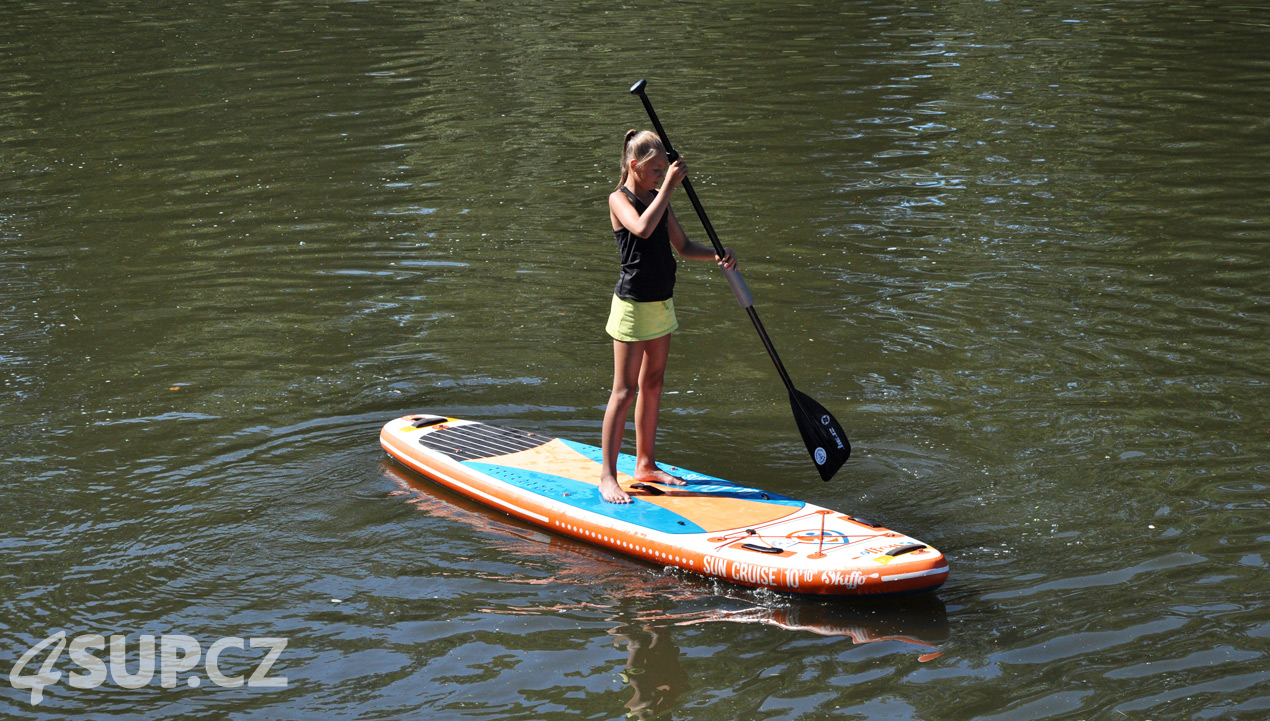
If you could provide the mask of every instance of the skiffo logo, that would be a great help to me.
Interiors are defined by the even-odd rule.
[[[215,641],[207,651],[203,667],[209,680],[215,685],[228,688],[247,687],[287,687],[287,677],[268,677],[268,673],[288,644],[286,638],[253,638],[225,637]],[[30,704],[35,705],[42,703],[44,688],[58,683],[63,673],[53,668],[68,645],[66,631],[59,631],[27,650],[10,670],[8,677],[13,688],[31,691]],[[138,641],[137,672],[129,673],[127,669],[128,638],[124,635],[111,635],[109,639],[109,672],[114,683],[124,688],[135,689],[150,685],[156,669],[155,636],[141,635]],[[73,689],[92,689],[103,685],[107,678],[107,661],[93,652],[107,648],[107,639],[100,634],[84,634],[69,641],[69,659],[84,671],[69,673],[68,683]],[[161,635],[157,657],[162,689],[176,688],[178,674],[195,669],[204,655],[199,640],[183,635]],[[220,656],[227,649],[270,649],[246,681],[240,676],[224,676],[219,667]],[[45,650],[49,650],[37,673],[27,673],[27,669]],[[185,679],[187,687],[196,688],[201,684],[201,676],[192,675]]]

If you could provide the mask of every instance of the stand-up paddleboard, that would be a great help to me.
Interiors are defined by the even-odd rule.
[[[888,528],[799,500],[663,464],[660,468],[686,481],[685,487],[633,481],[634,457],[623,453],[618,460],[619,482],[634,503],[605,503],[598,492],[601,463],[601,448],[525,431],[436,415],[411,415],[386,423],[380,434],[381,445],[394,459],[449,489],[544,528],[644,560],[744,585],[800,594],[862,596],[917,592],[935,589],[947,579],[948,565],[940,551]]]

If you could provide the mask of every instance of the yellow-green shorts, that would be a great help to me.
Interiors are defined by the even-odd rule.
[[[607,333],[618,341],[633,342],[652,340],[670,333],[678,328],[678,324],[672,298],[664,301],[642,302],[623,299],[613,295],[610,313],[606,328]]]

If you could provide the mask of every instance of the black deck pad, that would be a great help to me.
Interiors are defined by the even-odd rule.
[[[462,461],[494,457],[532,449],[552,441],[554,437],[498,426],[477,423],[446,428],[423,435],[419,441],[422,446],[444,454],[455,460]]]

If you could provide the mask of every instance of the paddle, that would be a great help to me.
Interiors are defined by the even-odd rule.
[[[845,433],[835,418],[821,405],[795,388],[753,306],[753,299],[744,281],[737,271],[724,268],[725,277],[738,302],[749,316],[788,391],[794,418],[804,442],[823,480],[829,481],[850,455],[850,445]],[[671,163],[680,156],[674,149],[645,92],[646,81],[642,79],[630,88],[630,92],[639,96],[665,148]],[[725,251],[694,190],[689,179],[685,178],[682,184],[718,256],[724,256]]]

